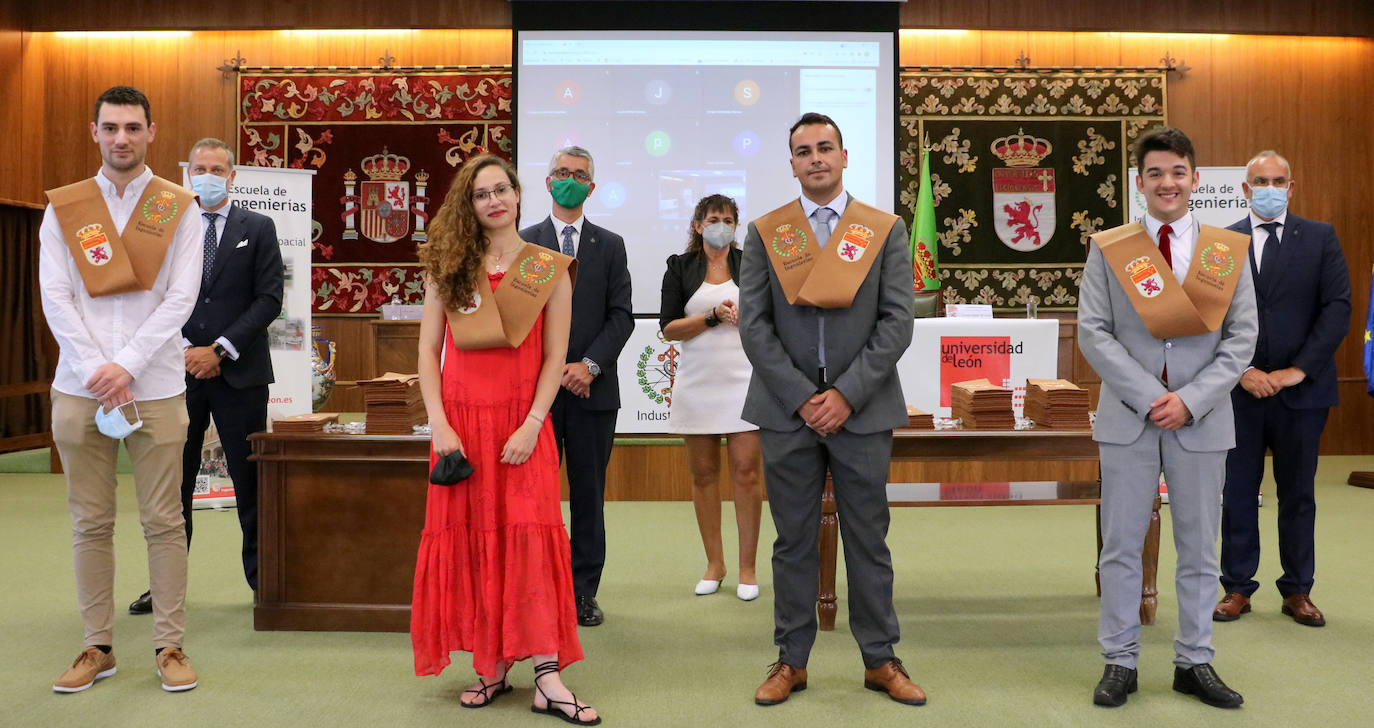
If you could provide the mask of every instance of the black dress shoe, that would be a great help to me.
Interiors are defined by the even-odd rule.
[[[1111,707],[1118,707],[1126,703],[1128,694],[1137,692],[1137,670],[1118,665],[1108,664],[1105,668],[1102,676],[1093,693],[1093,702],[1097,705]]]
[[[152,601],[150,593],[146,591],[130,604],[128,609],[130,614],[137,615],[150,614],[152,611]]]
[[[577,616],[579,625],[590,627],[599,625],[604,622],[604,615],[597,602],[596,598],[592,596],[576,596],[576,603]]]
[[[1197,696],[1206,704],[1221,708],[1238,708],[1245,702],[1242,696],[1224,684],[1210,664],[1200,664],[1188,668],[1176,667],[1173,686],[1174,691]]]

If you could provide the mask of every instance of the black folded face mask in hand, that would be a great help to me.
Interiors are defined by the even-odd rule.
[[[438,459],[430,474],[430,481],[434,484],[444,486],[454,485],[464,480],[473,474],[474,469],[461,451],[455,450]]]

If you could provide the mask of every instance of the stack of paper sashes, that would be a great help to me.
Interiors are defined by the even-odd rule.
[[[985,378],[956,383],[951,386],[951,406],[952,416],[961,420],[963,429],[980,430],[1009,430],[1015,428],[1015,420],[1012,408],[1012,391],[1007,388],[995,385]]]
[[[1028,379],[1024,411],[1027,418],[1034,420],[1037,426],[1059,429],[1088,429],[1089,392],[1064,379]]]
[[[339,417],[338,413],[312,413],[291,416],[273,420],[273,431],[279,433],[301,433],[324,432],[326,423],[337,423]]]
[[[361,380],[357,383],[363,389],[366,417],[366,433],[371,434],[412,434],[414,426],[424,424],[426,420],[426,413],[417,374],[402,374],[388,372],[380,377],[368,380]]]

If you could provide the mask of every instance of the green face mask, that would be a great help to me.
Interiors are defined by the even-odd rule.
[[[562,207],[569,209],[575,209],[583,203],[590,193],[590,184],[578,182],[573,176],[560,180],[556,179],[551,181],[551,195],[553,200]]]

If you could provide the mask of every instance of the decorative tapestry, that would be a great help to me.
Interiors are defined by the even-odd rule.
[[[463,161],[483,151],[511,158],[511,72],[506,66],[458,69],[264,70],[240,73],[238,81],[238,160],[243,164],[318,170],[314,182],[312,222],[312,310],[314,314],[372,314],[392,300],[418,304],[424,297],[415,245],[426,240],[426,228]]]
[[[1043,310],[1075,310],[1090,234],[1126,223],[1131,145],[1141,131],[1165,122],[1165,69],[1101,70],[962,70],[907,68],[899,74],[900,132],[899,208],[911,213],[917,200],[922,139],[930,144],[931,181],[936,211],[943,296],[946,303],[986,303],[1001,311],[1023,310],[1030,301]]]

